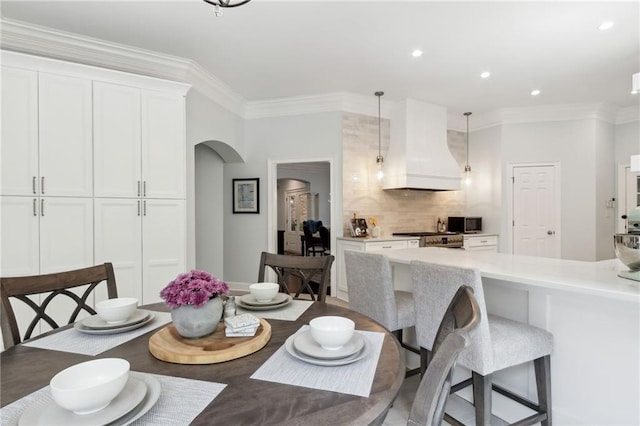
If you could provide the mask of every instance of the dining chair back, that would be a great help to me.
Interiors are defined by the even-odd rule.
[[[301,295],[308,294],[311,300],[325,302],[327,291],[329,285],[331,266],[334,260],[334,256],[325,256],[313,257],[273,254],[268,252],[262,252],[259,269],[258,282],[264,282],[267,270],[271,270],[275,272],[281,291],[291,295],[290,285],[292,280],[298,281],[299,285],[295,292],[294,298],[299,299]]]
[[[315,256],[317,254],[323,255],[323,244],[321,238],[314,237],[310,229],[307,225],[303,225],[303,230],[305,242],[305,257],[310,255]]]
[[[471,345],[460,353],[458,360],[459,364],[471,370],[473,377],[451,387],[453,393],[472,384],[477,425],[491,424],[491,389],[495,390],[501,394],[535,411],[533,415],[527,417],[518,422],[519,426],[541,422],[543,426],[551,425],[551,400],[550,357],[553,347],[553,337],[551,333],[534,326],[487,313],[480,270],[441,265],[418,261],[411,261],[411,269],[416,315],[416,339],[421,348],[421,365],[426,359],[426,369],[437,352],[437,343],[440,338],[440,321],[452,300],[462,286],[471,286],[477,303],[480,321],[471,337]],[[531,361],[535,364],[538,404],[492,383],[493,373],[512,366],[526,363]],[[446,414],[445,418],[449,423],[457,421]]]
[[[74,323],[82,309],[92,315],[96,314],[95,310],[88,303],[88,299],[98,284],[106,282],[108,298],[117,298],[116,282],[112,264],[106,263],[100,265],[69,271],[41,275],[14,277],[0,277],[0,300],[3,308],[0,314],[0,321],[5,349],[17,344],[24,340],[31,338],[35,328],[40,320],[44,321],[51,327],[55,329],[63,325]],[[46,311],[54,298],[62,299],[64,295],[69,298],[76,304],[66,324],[59,325]],[[36,313],[21,337],[11,299],[20,300]],[[81,295],[74,293],[71,289],[87,285]],[[31,295],[44,294],[39,303]],[[48,293],[45,297],[44,293]]]
[[[407,423],[410,426],[429,426],[442,424],[446,403],[451,387],[453,370],[460,352],[470,345],[470,339],[465,330],[459,329],[448,333],[439,348],[428,368],[422,377],[412,405]]]
[[[327,255],[331,254],[330,251],[330,232],[328,228],[322,225],[319,229],[320,238],[322,243],[323,249],[323,255]]]

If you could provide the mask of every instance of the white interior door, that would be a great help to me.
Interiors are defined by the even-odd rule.
[[[514,166],[513,171],[513,254],[558,258],[561,254],[561,247],[559,211],[560,206],[557,200],[557,170],[555,165],[543,165],[539,166]]]

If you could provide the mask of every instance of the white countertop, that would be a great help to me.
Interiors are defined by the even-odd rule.
[[[421,238],[418,236],[385,236],[383,237],[337,237],[337,239],[342,240],[348,241],[367,242],[379,242],[398,241],[417,240]]]
[[[618,277],[617,273],[629,269],[617,259],[592,262],[525,256],[481,251],[477,252],[457,249],[439,248],[411,248],[385,251],[385,255],[394,263],[409,264],[411,260],[417,260],[455,266],[479,269],[484,277],[539,287],[572,292],[640,303],[640,282]]]

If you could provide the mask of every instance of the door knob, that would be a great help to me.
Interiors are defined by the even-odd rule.
[[[555,235],[555,231],[549,230],[547,232],[548,235]]]

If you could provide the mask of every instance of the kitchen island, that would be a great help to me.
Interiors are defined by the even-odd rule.
[[[553,414],[555,424],[596,425],[640,425],[640,282],[617,277],[617,273],[627,269],[618,259],[589,262],[441,248],[412,248],[385,251],[393,266],[396,289],[411,290],[409,264],[412,259],[460,267],[478,268],[481,272],[488,312],[534,325],[554,333],[554,351],[551,358]],[[519,366],[494,376],[496,383],[506,385],[535,401],[535,382],[532,366]],[[494,406],[505,413],[512,410],[500,399],[494,397]],[[461,376],[467,373],[459,370],[456,375]]]

